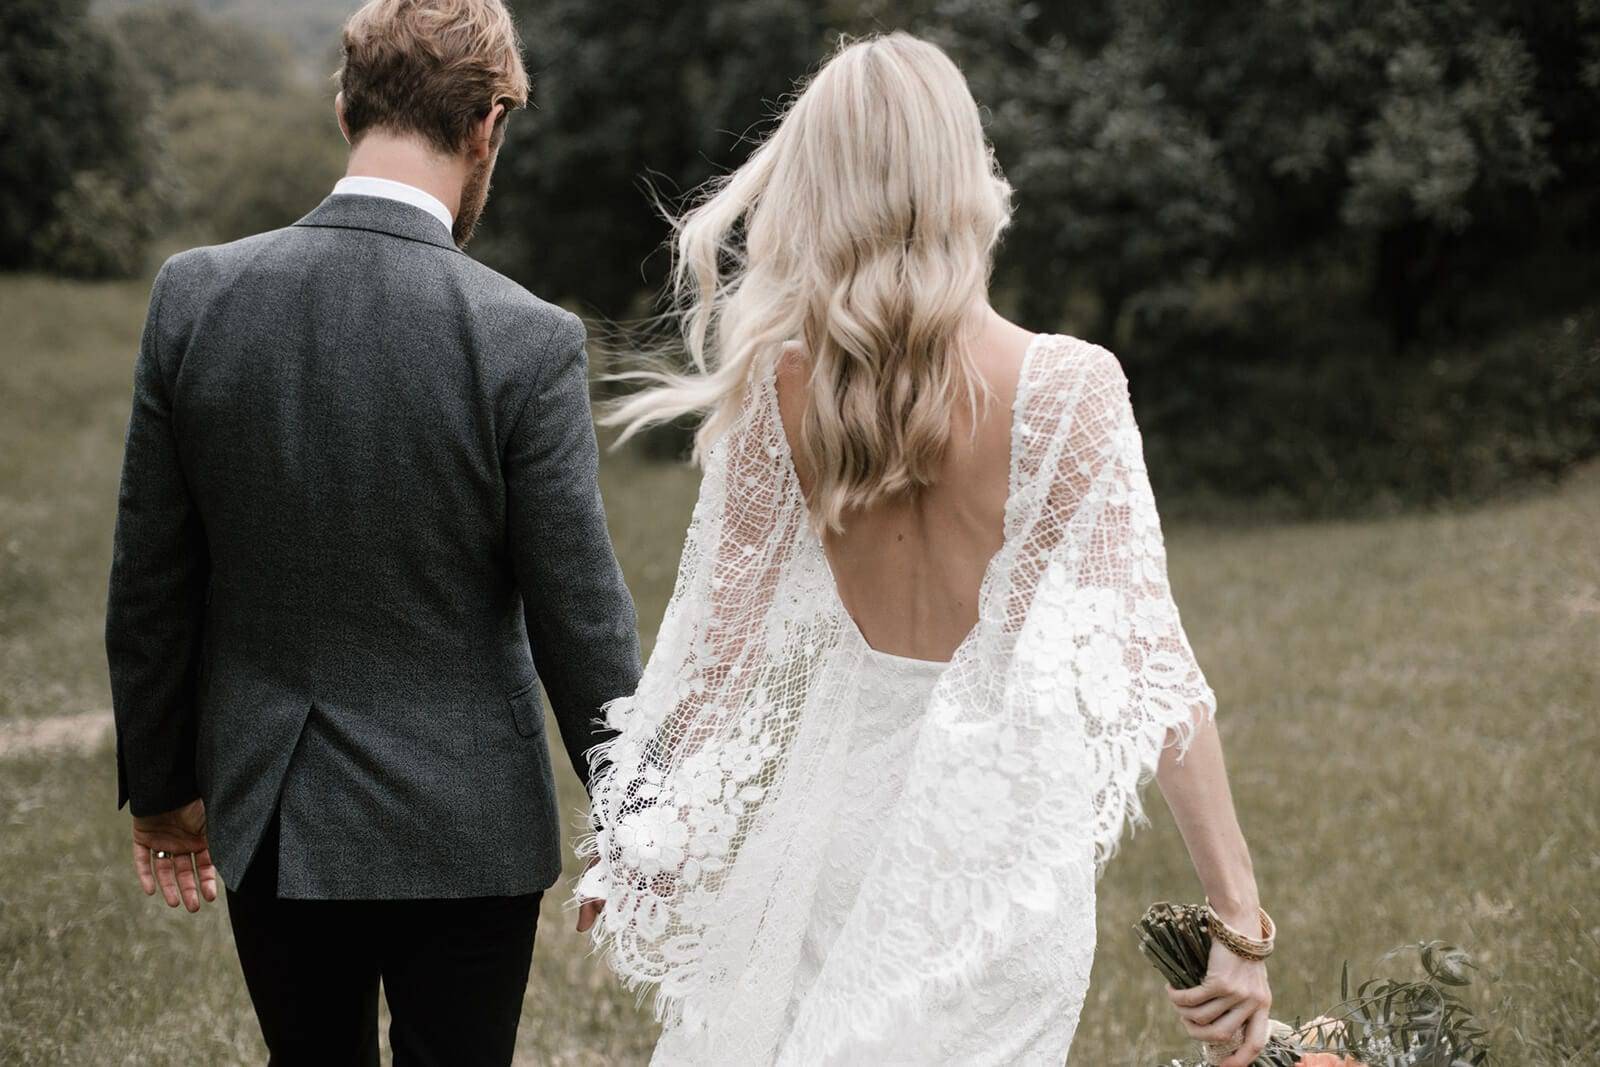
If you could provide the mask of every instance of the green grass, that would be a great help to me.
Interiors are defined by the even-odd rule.
[[[1283,932],[1272,970],[1280,1016],[1314,1012],[1335,998],[1341,960],[1364,972],[1391,946],[1438,936],[1473,950],[1489,983],[1475,1001],[1493,1015],[1501,1062],[1518,1067],[1591,1064],[1600,1057],[1600,714],[1600,554],[1600,469],[1590,467],[1551,492],[1477,510],[1348,523],[1181,527],[1169,531],[1173,578],[1192,638],[1218,692],[1234,786],[1264,895]],[[220,907],[193,918],[143,898],[126,869],[126,817],[115,811],[111,753],[31,755],[0,762],[0,1063],[259,1063],[263,1056]],[[0,278],[0,721],[107,707],[100,627],[121,436],[145,287]],[[1153,826],[1132,837],[1100,886],[1100,950],[1072,1067],[1147,1063],[1186,1048],[1151,968],[1137,955],[1129,926],[1152,899],[1192,899],[1198,891],[1176,833],[1152,789]],[[649,1019],[588,954],[555,893],[546,905],[519,1044],[525,1064],[642,1064],[653,1040]],[[608,455],[603,478],[615,535],[649,638],[668,596],[696,480],[691,471]],[[578,807],[576,783],[563,779],[568,808]]]
[[[138,335],[143,319],[146,287],[138,285],[72,285],[36,278],[5,278],[0,285],[0,717],[53,714],[109,707],[100,637],[114,508]]]

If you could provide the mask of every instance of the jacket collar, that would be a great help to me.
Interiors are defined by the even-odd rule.
[[[294,225],[299,226],[367,230],[458,251],[450,235],[441,226],[439,220],[422,209],[393,199],[360,195],[333,194]]]

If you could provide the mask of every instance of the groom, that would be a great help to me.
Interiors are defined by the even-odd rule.
[[[132,807],[134,867],[145,890],[194,911],[216,897],[220,871],[242,968],[273,1063],[376,1064],[379,980],[389,1001],[396,1064],[507,1064],[512,1056],[542,892],[559,877],[560,833],[538,683],[551,701],[567,755],[584,781],[602,703],[633,692],[639,671],[634,612],[603,522],[581,322],[462,254],[482,209],[509,110],[525,105],[529,86],[503,0],[371,0],[344,27],[339,121],[352,147],[347,178],[295,226],[171,258],[157,276],[137,362],[110,582],[107,638],[117,729],[119,801]]]

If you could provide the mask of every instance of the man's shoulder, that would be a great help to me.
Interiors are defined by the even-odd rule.
[[[231,263],[246,261],[288,238],[294,231],[294,226],[288,226],[258,233],[227,242],[198,246],[178,252],[168,258],[166,265],[177,270],[200,268],[214,269]]]
[[[400,257],[381,280],[369,276],[371,284],[390,289],[396,298],[430,309],[446,332],[471,337],[471,347],[498,380],[525,381],[545,378],[554,364],[564,364],[582,350],[588,336],[579,316],[537,295],[504,274],[454,249],[418,244],[417,255]],[[316,257],[318,242],[306,243],[307,230],[291,226],[226,243],[189,249],[170,256],[157,275],[153,299],[167,335],[176,337],[208,302],[247,275],[253,283],[273,274],[295,277],[295,287],[303,286],[306,256]]]
[[[517,282],[486,265],[463,254],[455,258],[455,263],[466,284],[463,289],[475,312],[482,316],[485,324],[504,323],[522,331],[533,331],[535,342],[542,336],[558,344],[566,336],[576,336],[580,343],[585,333],[582,321],[578,316],[556,304],[538,296]]]
[[[455,257],[467,316],[480,359],[504,376],[503,380],[531,387],[574,359],[582,358],[587,332],[582,319],[574,313],[529,291],[522,285],[478,261],[464,255]]]
[[[243,266],[259,257],[262,252],[281,242],[292,228],[287,227],[276,230],[267,231],[224,243],[198,246],[175,253],[167,259],[157,273],[155,288],[159,296],[180,301],[199,299],[213,287],[233,276]]]
[[[203,307],[249,257],[250,244],[270,235],[262,234],[223,245],[200,246],[177,252],[166,259],[156,273],[151,293],[151,323],[166,337],[181,336]]]

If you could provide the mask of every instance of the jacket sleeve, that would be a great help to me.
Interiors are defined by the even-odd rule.
[[[610,541],[598,481],[598,453],[590,406],[584,329],[577,317],[564,313],[545,345],[545,369],[525,400],[510,430],[505,460],[509,550],[523,599],[535,665],[551,705],[570,761],[587,789],[591,771],[586,751],[613,736],[602,724],[602,706],[610,700],[633,694],[641,674],[635,610]]]
[[[162,306],[171,264],[157,276],[136,362],[132,406],[121,478],[107,608],[106,640],[117,740],[118,806],[129,805],[134,816],[158,814],[181,806],[198,796],[195,769],[198,675],[210,565],[204,529],[181,470],[173,427],[171,386],[162,349]]]

